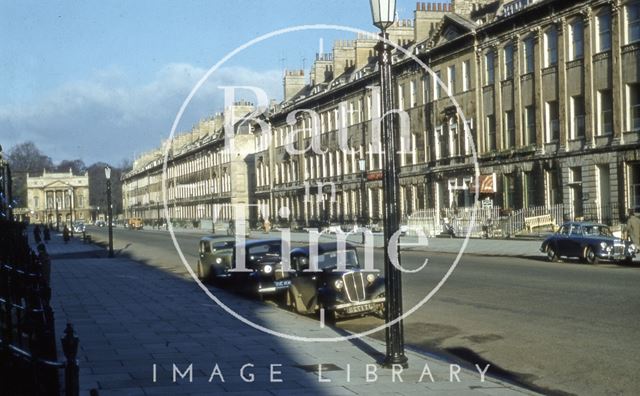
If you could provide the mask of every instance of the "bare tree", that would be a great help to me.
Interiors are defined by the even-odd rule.
[[[87,171],[87,167],[83,161],[79,159],[73,160],[64,160],[59,163],[56,167],[56,172],[67,172],[71,169],[72,173],[75,175],[83,175]]]
[[[34,175],[41,175],[44,170],[53,170],[53,163],[50,157],[42,153],[33,142],[29,141],[13,146],[8,154],[8,160],[12,169],[13,179],[13,195],[19,206],[27,206],[27,189],[26,182],[27,174]]]

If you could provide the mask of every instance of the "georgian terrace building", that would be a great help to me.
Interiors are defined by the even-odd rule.
[[[411,116],[411,135],[408,152],[400,156],[401,214],[406,215],[423,208],[470,207],[474,201],[472,145],[477,150],[481,186],[479,198],[506,210],[562,204],[565,216],[590,218],[607,222],[617,222],[626,208],[640,204],[638,133],[640,126],[638,68],[640,41],[640,1],[606,1],[568,2],[551,0],[539,1],[484,2],[467,7],[469,2],[452,2],[452,12],[446,12],[427,40],[403,43],[433,70],[435,77],[421,69],[415,62],[398,54],[394,58],[395,95],[397,107]],[[312,84],[299,90],[293,97],[288,97],[290,82],[301,77],[301,71],[285,75],[285,100],[280,111],[270,115],[273,128],[272,145],[256,162],[258,179],[258,198],[276,208],[287,205],[295,221],[357,219],[363,201],[370,221],[377,222],[382,212],[380,157],[372,147],[371,121],[380,99],[370,87],[377,84],[375,59],[359,65],[357,39],[352,52],[355,61],[345,70],[334,69],[329,79],[318,82],[316,68],[327,60],[320,54],[311,73]],[[306,107],[318,113],[324,154],[289,155],[284,148],[284,137],[294,128],[286,124],[286,114]],[[351,155],[339,148],[337,131],[346,127]],[[300,116],[297,125],[309,129],[312,118]],[[466,120],[461,119],[448,93],[458,102]],[[358,171],[358,159],[366,159],[365,175]],[[360,195],[362,177],[366,179],[364,201]],[[307,147],[311,138],[306,132],[303,144]],[[435,82],[439,76],[445,86]]]
[[[535,206],[563,205],[563,213],[570,217],[588,216],[601,221],[617,222],[625,208],[640,205],[640,154],[637,135],[640,129],[639,55],[640,45],[640,1],[595,1],[520,0],[516,1],[452,1],[451,5],[418,4],[412,21],[399,21],[390,30],[391,39],[416,55],[434,71],[433,76],[403,54],[395,53],[393,64],[396,106],[410,116],[410,134],[400,158],[401,211],[404,216],[424,208],[470,207],[475,200],[473,150],[475,146],[480,174],[480,199],[492,206],[513,210]],[[269,132],[254,128],[254,163],[247,172],[255,175],[255,194],[249,194],[249,201],[268,207],[268,216],[277,219],[280,206],[290,207],[289,221],[308,226],[317,220],[354,221],[364,213],[373,224],[382,217],[381,160],[373,128],[379,115],[378,75],[373,41],[363,36],[354,40],[337,42],[330,54],[318,54],[308,80],[303,71],[288,71],[284,77],[284,101],[270,110],[265,119],[272,125]],[[285,149],[288,142],[301,151],[316,138],[324,154],[311,151],[291,153]],[[338,130],[346,131],[346,142],[340,142]],[[288,125],[287,117],[295,113],[295,125]],[[465,119],[458,114],[452,98],[459,104]],[[361,158],[365,164],[363,173],[358,166]],[[312,126],[320,132],[318,137],[311,133]],[[312,109],[318,117],[301,110]],[[197,209],[188,215],[199,217]]]
[[[251,203],[251,192],[255,178],[252,173],[253,163],[254,139],[247,125],[235,124],[232,139],[235,149],[233,154],[225,144],[224,122],[233,111],[235,121],[254,110],[253,105],[247,102],[238,102],[224,112],[199,123],[189,132],[178,135],[164,144],[170,144],[167,160],[167,174],[166,193],[170,218],[176,223],[211,229],[214,218],[220,221],[228,221],[239,215],[234,209]],[[142,218],[146,225],[157,225],[165,223],[163,206],[162,177],[164,158],[164,149],[158,149],[142,155],[134,162],[133,169],[122,177],[123,205],[126,218]],[[249,209],[245,209],[244,218],[249,218]]]

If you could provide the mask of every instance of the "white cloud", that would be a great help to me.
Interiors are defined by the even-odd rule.
[[[99,71],[89,80],[68,83],[51,92],[44,93],[35,103],[0,105],[0,144],[8,151],[12,145],[31,139],[46,154],[55,160],[82,158],[88,165],[96,161],[118,162],[124,158],[132,158],[134,154],[157,147],[161,140],[168,137],[172,123],[182,103],[199,79],[206,73],[205,69],[186,64],[177,63],[167,65],[157,72],[152,81],[142,85],[133,84],[124,72],[116,69]],[[200,119],[222,110],[224,98],[219,86],[232,85],[247,85],[259,87],[267,92],[270,97],[280,98],[282,78],[279,71],[260,72],[241,67],[220,68],[210,77],[194,97],[183,118],[178,130],[187,130]],[[256,101],[247,91],[245,100]]]

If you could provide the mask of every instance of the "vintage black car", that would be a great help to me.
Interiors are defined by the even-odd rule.
[[[558,232],[546,238],[541,245],[541,251],[545,253],[550,261],[556,261],[561,257],[575,257],[583,260],[589,263],[594,264],[601,260],[630,262],[635,256],[636,247],[633,243],[618,238],[613,235],[608,226],[601,224],[589,222],[567,222],[561,226]]]
[[[228,245],[211,252],[209,260],[209,279],[216,282],[220,285],[230,287],[234,290],[251,294],[255,294],[261,297],[268,295],[286,292],[290,284],[290,279],[285,279],[280,269],[282,244],[280,239],[247,240],[241,245],[236,244],[235,239],[228,237],[232,240]],[[238,249],[244,249],[246,272],[236,272],[231,270],[236,268],[235,262]]]
[[[317,314],[323,308],[325,321],[330,323],[342,318],[372,314],[382,316],[384,311],[384,279],[373,272],[367,272],[360,268],[356,248],[347,243],[344,250],[346,262],[346,270],[338,270],[338,243],[319,243],[317,259],[318,272],[304,272],[310,268],[310,247],[294,248],[291,252],[291,263],[292,271],[287,274],[291,281],[291,285],[287,294],[286,304],[295,311],[302,314]]]
[[[218,251],[231,248],[235,245],[235,237],[212,235],[203,237],[199,240],[199,259],[197,265],[197,275],[200,280],[207,281],[213,280],[217,277],[226,273],[225,268],[229,268],[228,264],[224,262],[225,254],[221,255]]]

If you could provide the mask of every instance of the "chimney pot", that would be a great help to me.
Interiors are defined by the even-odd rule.
[[[427,3],[427,11],[431,11],[431,3]]]
[[[420,9],[420,2],[416,2],[416,11],[419,11]]]

